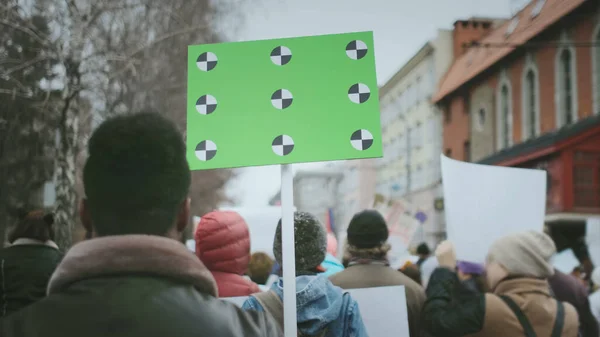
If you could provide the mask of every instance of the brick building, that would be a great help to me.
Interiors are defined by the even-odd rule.
[[[544,169],[548,171],[547,221],[559,246],[570,245],[574,239],[583,235],[585,218],[600,213],[600,2],[596,0],[534,0],[512,18],[491,31],[478,41],[467,41],[467,48],[455,45],[455,54],[460,55],[442,81],[433,99],[444,113],[444,153],[454,159],[497,165]]]

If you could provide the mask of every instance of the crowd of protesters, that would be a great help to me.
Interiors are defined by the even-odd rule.
[[[267,251],[251,254],[249,228],[242,216],[232,211],[214,211],[202,216],[195,233],[195,253],[180,242],[190,218],[189,188],[191,181],[183,138],[174,124],[157,114],[144,113],[108,119],[90,137],[83,177],[85,196],[80,206],[80,219],[87,232],[86,240],[75,245],[63,256],[54,241],[54,220],[52,214],[39,210],[22,210],[8,239],[10,245],[0,251],[0,337],[61,336],[283,336],[282,224],[280,220],[273,236],[273,260]],[[446,240],[433,251],[424,243],[417,248],[415,258],[396,270],[390,266],[387,257],[390,250],[388,226],[383,216],[375,210],[365,210],[355,214],[348,225],[342,263],[336,258],[337,242],[312,213],[294,212],[297,323],[299,336],[358,337],[368,336],[359,305],[346,289],[404,286],[406,304],[409,336],[534,336],[597,337],[600,317],[600,269],[593,270],[590,290],[574,275],[560,273],[549,262],[556,252],[555,242],[544,232],[525,231],[500,238],[490,247],[485,265],[457,260],[453,243]],[[241,307],[218,298],[248,296]]]

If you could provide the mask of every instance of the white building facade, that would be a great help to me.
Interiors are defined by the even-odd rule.
[[[440,30],[436,38],[428,42],[380,89],[382,134],[384,151],[384,157],[377,160],[376,192],[392,199],[401,200],[407,204],[413,213],[419,213],[422,225],[413,239],[414,243],[426,242],[433,247],[445,237],[444,213],[439,207],[442,196],[440,158],[442,151],[442,116],[431,102],[431,96],[435,91],[438,83],[451,64],[453,56],[452,30]]]

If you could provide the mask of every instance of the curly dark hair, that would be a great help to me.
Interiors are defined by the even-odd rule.
[[[85,165],[83,177],[86,199],[96,233],[100,236],[132,234],[165,235],[173,225],[181,204],[187,197],[191,179],[183,137],[174,123],[156,113],[140,113],[132,115],[120,116],[108,120],[101,124],[89,140],[88,147],[89,156]]]

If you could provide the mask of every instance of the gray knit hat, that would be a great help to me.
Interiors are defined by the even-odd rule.
[[[551,257],[556,253],[556,247],[551,237],[544,233],[533,231],[526,231],[518,233],[512,234],[502,237],[494,242],[488,252],[488,262],[495,262],[503,266],[508,272],[510,276],[527,276],[541,278],[548,278],[554,274],[554,268],[549,262]]]
[[[294,212],[294,219],[295,249],[295,262],[296,272],[301,271],[312,271],[320,265],[325,258],[327,249],[327,236],[325,230],[316,217],[309,213],[305,212]],[[275,258],[280,265],[282,265],[282,223],[280,219],[276,230],[273,247],[273,251]]]

